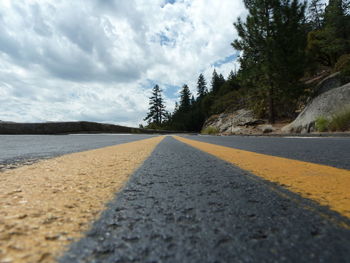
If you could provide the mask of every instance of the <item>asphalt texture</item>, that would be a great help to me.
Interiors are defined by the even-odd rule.
[[[350,137],[307,137],[303,138],[299,137],[290,138],[282,137],[268,137],[236,136],[181,136],[186,138],[219,145],[270,155],[320,164],[346,169],[350,169]]]
[[[177,141],[168,136],[157,147],[151,156],[134,174],[128,183],[112,202],[82,239],[72,244],[69,250],[58,261],[62,263],[71,262],[113,262],[117,263],[134,262],[350,262],[350,231],[337,225],[337,214],[329,215],[334,221],[322,215],[325,209],[295,195],[214,157]]]
[[[35,162],[39,159],[49,158],[73,152],[77,152],[110,146],[149,138],[155,136],[147,135],[112,135],[114,134],[98,135],[88,134],[86,135],[0,135],[0,167],[9,167],[13,166],[15,167],[22,164]]]

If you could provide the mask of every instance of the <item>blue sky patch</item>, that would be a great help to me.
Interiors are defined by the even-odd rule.
[[[230,63],[236,60],[238,56],[237,54],[232,54],[234,55],[231,55],[223,59],[217,61],[212,64],[213,67],[219,67],[224,64]]]
[[[165,0],[165,4],[174,4],[176,1],[177,0]]]
[[[179,94],[178,92],[180,88],[179,86],[169,85],[165,85],[163,88],[164,94],[167,98],[172,99],[179,99]]]
[[[154,86],[158,84],[161,89],[162,89],[164,97],[166,97],[170,99],[178,99],[179,96],[178,91],[180,89],[179,86],[170,85],[166,84],[161,84],[156,82],[156,81],[149,79],[147,79],[147,82],[144,86],[143,84],[143,88],[148,89],[153,89]]]
[[[161,46],[170,46],[174,47],[176,44],[176,43],[175,39],[170,39],[166,34],[162,33],[160,33],[159,35],[158,33],[159,39],[159,43],[160,41]]]

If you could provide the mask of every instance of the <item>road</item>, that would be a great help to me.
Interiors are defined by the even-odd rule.
[[[92,226],[82,237],[69,245],[69,249],[57,260],[61,262],[350,262],[350,246],[349,193],[346,189],[349,177],[350,138],[323,138],[313,139],[291,138],[183,136],[183,138],[166,136],[158,145],[153,152],[133,174],[123,188],[116,195]],[[324,186],[318,186],[314,178],[319,178],[325,187],[329,187],[338,194],[334,198],[326,199],[333,194],[327,189],[317,191]],[[279,169],[287,169],[285,177],[281,176],[281,170],[277,173],[277,177],[268,177],[274,172],[276,162]],[[129,139],[119,139],[117,135],[113,144]],[[230,159],[226,159],[219,154],[226,152]],[[287,180],[294,176],[298,178],[297,182]],[[138,140],[144,137],[133,136],[130,140]],[[242,169],[252,164],[258,168]],[[241,164],[239,156],[247,156]],[[90,140],[85,140],[87,149]],[[323,200],[327,201],[328,207],[323,204]],[[258,162],[264,161],[262,168]],[[237,156],[231,163],[232,156]],[[102,139],[106,144],[108,139]]]
[[[15,167],[23,163],[32,163],[39,159],[49,158],[73,152],[79,152],[129,142],[137,140],[140,140],[152,137],[152,135],[115,135],[111,134],[103,135],[85,134],[87,135],[0,135],[0,167]]]
[[[186,136],[184,137],[196,140],[235,148],[265,154],[316,163],[323,164],[340,168],[350,169],[350,137],[330,137],[326,138],[318,137],[289,137],[285,138],[275,137],[261,137],[239,136]]]

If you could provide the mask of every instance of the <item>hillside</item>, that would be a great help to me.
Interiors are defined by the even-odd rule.
[[[214,115],[223,114],[232,114],[240,110],[246,110],[251,112],[255,118],[270,124],[292,122],[311,100],[322,93],[350,82],[350,7],[345,1],[331,0],[326,6],[318,1],[311,1],[308,6],[300,1],[279,1],[273,2],[250,1],[246,5],[249,14],[245,20],[239,19],[234,25],[239,37],[233,40],[232,45],[236,52],[241,52],[238,60],[240,67],[237,72],[232,71],[227,78],[220,74],[214,69],[210,83],[205,80],[203,73],[199,75],[196,89],[198,94],[192,94],[189,88],[185,83],[181,89],[179,101],[172,113],[166,112],[162,98],[161,90],[156,84],[153,95],[150,99],[150,110],[146,118],[149,128],[169,129],[193,131],[201,131],[205,122]]]
[[[59,134],[82,133],[143,133],[147,134],[158,133],[174,133],[171,131],[143,129],[127,127],[118,125],[98,123],[94,122],[87,122],[83,121],[79,122],[58,122],[36,123],[22,123],[6,122],[0,121],[0,134]]]

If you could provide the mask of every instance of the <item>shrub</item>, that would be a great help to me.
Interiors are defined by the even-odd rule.
[[[350,130],[350,108],[345,109],[335,114],[332,118],[329,124],[329,129],[332,131],[343,131]]]
[[[321,116],[316,119],[315,124],[316,130],[320,132],[324,132],[328,130],[329,122],[329,120]]]
[[[334,70],[336,72],[342,71],[350,66],[350,54],[345,54],[340,57],[335,65]]]
[[[226,94],[221,96],[217,96],[213,102],[210,109],[212,114],[216,114],[221,113],[226,111],[231,112],[235,111],[236,110],[244,108],[245,104],[244,103],[244,98],[242,95],[243,91],[239,90],[240,91],[232,91]]]
[[[201,131],[201,134],[214,135],[218,134],[219,132],[218,128],[211,126],[209,126],[205,128]]]
[[[331,119],[329,120],[323,117],[318,117],[316,120],[315,124],[316,130],[320,132],[329,131],[345,131],[350,130],[350,108],[346,108],[346,109],[340,111],[333,115]]]
[[[341,72],[340,77],[342,84],[346,84],[346,83],[350,82],[350,54],[346,54],[346,55],[341,56],[335,66],[334,69],[335,72]]]

